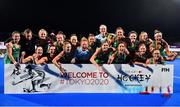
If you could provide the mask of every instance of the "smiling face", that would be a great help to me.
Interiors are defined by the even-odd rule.
[[[108,42],[104,42],[101,47],[102,49],[102,51],[107,51],[109,47],[109,46]]]
[[[55,46],[51,46],[49,49],[49,53],[52,54],[56,53],[55,52],[55,48],[56,50]]]
[[[100,25],[99,30],[102,35],[105,35],[107,32],[107,27],[104,25]]]
[[[124,52],[125,48],[125,44],[124,43],[120,43],[118,46],[118,52]]]
[[[137,36],[136,33],[131,33],[129,37],[132,43],[136,41]]]
[[[13,33],[12,38],[15,43],[19,43],[20,39],[20,33]]]
[[[122,29],[118,29],[117,31],[116,29],[116,35],[118,39],[120,39],[124,37],[124,31]]]
[[[42,56],[43,52],[43,48],[40,46],[36,48],[36,53],[38,56]]]
[[[162,39],[162,33],[156,33],[154,37],[155,37],[155,41],[160,42]]]
[[[64,46],[64,50],[66,53],[70,53],[72,48],[71,44],[69,43],[65,43]]]
[[[61,42],[64,41],[64,35],[62,34],[57,34],[56,37],[57,42]]]
[[[138,49],[141,55],[145,54],[146,52],[146,47],[143,43],[142,45],[140,45],[139,49]]]
[[[43,29],[42,28],[39,32],[39,38],[42,39],[46,39],[47,35],[47,31]]]
[[[148,37],[148,35],[145,31],[144,33],[141,33],[139,37],[139,40],[142,41],[146,41]]]
[[[153,56],[154,60],[159,60],[160,56],[161,58],[160,51],[158,50],[154,50],[153,52]]]
[[[94,44],[96,40],[95,37],[96,36],[90,36],[88,39],[89,44]]]

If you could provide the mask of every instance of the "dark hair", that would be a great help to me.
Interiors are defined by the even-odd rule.
[[[63,34],[64,35],[63,31],[58,31],[57,35],[58,34]]]
[[[84,41],[88,42],[88,39],[86,37],[82,37],[80,43],[84,42]]]
[[[35,51],[37,51],[37,48],[40,47],[43,49],[43,47],[39,45],[37,45]]]
[[[64,39],[66,38],[65,34],[61,31],[58,31],[57,35],[61,35],[59,34],[63,35]]]
[[[156,48],[152,50],[152,53],[153,55],[154,51],[159,50],[160,52],[160,50]]]
[[[139,41],[141,41],[142,35],[144,33],[148,33],[144,31],[142,31],[139,35]],[[148,35],[147,34],[147,36],[148,36]]]
[[[120,44],[124,44],[125,47],[126,45],[126,43],[122,41],[120,43],[119,41],[118,47],[119,45]]]
[[[154,34],[161,33],[163,32],[160,32],[160,31],[156,29],[155,31],[154,29]]]
[[[23,34],[28,33],[26,34],[31,33],[32,33],[32,30],[28,28],[24,30]]]
[[[91,33],[90,33],[88,37],[88,38],[93,36],[94,38],[95,35]]]
[[[124,44],[125,47],[127,47],[127,44],[125,42],[121,41],[118,45],[119,48],[119,44]]]
[[[74,36],[78,36],[74,33],[70,35],[72,36],[70,37]]]
[[[51,44],[50,47],[57,47],[53,44]]]

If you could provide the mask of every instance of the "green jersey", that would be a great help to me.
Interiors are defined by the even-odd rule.
[[[161,43],[160,46],[159,50],[162,57],[165,57],[166,55],[164,48],[165,48],[164,44]],[[156,48],[157,46],[154,40],[152,43],[153,48]]]
[[[16,44],[13,44],[12,51],[12,55],[15,60],[15,61],[19,62],[20,48],[21,47],[18,48],[14,45]],[[7,64],[11,64],[12,62],[9,57],[6,51],[5,60],[4,59],[6,65]]]

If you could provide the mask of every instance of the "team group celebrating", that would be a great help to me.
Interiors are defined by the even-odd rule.
[[[12,32],[12,38],[10,38],[6,44],[7,50],[5,57],[5,64],[14,64],[16,68],[21,64],[44,64],[51,63],[58,67],[62,76],[65,72],[61,64],[88,64],[92,63],[96,66],[98,70],[102,70],[100,64],[141,64],[146,67],[150,64],[165,64],[165,61],[171,61],[175,59],[178,53],[174,52],[170,52],[168,43],[163,39],[163,33],[157,30],[154,31],[154,40],[148,37],[148,33],[143,31],[138,35],[135,31],[129,32],[128,36],[124,36],[124,31],[122,27],[117,27],[115,33],[107,33],[107,25],[100,25],[99,30],[100,33],[98,35],[90,34],[89,33],[88,38],[84,37],[80,38],[75,34],[71,34],[70,38],[66,38],[65,34],[61,30],[54,36],[48,36],[48,32],[44,29],[40,29],[38,33],[38,37],[33,36],[31,29],[25,29],[22,35],[17,31]],[[80,41],[77,40],[80,39]]]

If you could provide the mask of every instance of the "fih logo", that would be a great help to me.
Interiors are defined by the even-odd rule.
[[[170,68],[163,68],[162,67],[161,72],[170,72]]]

